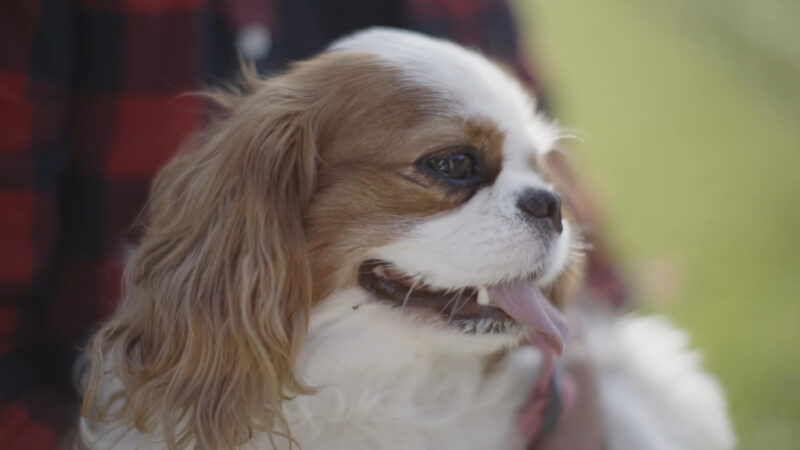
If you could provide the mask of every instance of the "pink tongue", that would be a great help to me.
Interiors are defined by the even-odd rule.
[[[566,322],[563,316],[543,295],[539,289],[529,283],[521,281],[516,281],[488,287],[488,292],[491,302],[519,322],[529,326],[534,332],[533,341],[541,349],[546,352],[553,352],[560,355],[564,348],[564,344],[568,332]]]

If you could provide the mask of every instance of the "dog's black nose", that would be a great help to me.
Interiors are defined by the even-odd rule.
[[[532,218],[548,220],[556,232],[561,233],[563,229],[561,211],[561,199],[559,195],[549,190],[532,188],[526,190],[520,195],[517,205],[524,214]]]

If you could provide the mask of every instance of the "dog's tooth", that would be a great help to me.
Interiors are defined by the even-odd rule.
[[[482,287],[478,289],[478,293],[477,300],[478,304],[485,306],[489,304],[490,299],[489,298],[488,291],[486,287]]]

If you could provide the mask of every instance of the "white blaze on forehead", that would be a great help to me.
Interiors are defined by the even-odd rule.
[[[446,98],[452,101],[456,110],[452,113],[465,117],[485,116],[496,123],[506,134],[504,149],[505,160],[515,166],[528,164],[527,160],[534,151],[545,152],[551,150],[559,135],[557,127],[535,113],[535,102],[518,82],[477,52],[469,50],[445,40],[433,38],[414,32],[384,28],[372,28],[339,40],[332,44],[330,51],[350,51],[373,53],[408,76],[408,82],[424,86],[442,94]]]

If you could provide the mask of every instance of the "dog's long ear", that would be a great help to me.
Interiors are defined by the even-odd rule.
[[[222,449],[237,446],[259,431],[285,430],[280,408],[285,397],[309,392],[295,372],[295,361],[305,337],[311,302],[311,279],[301,215],[314,189],[316,149],[314,122],[308,110],[309,101],[285,76],[267,80],[249,80],[254,92],[244,96],[216,96],[229,113],[160,172],[153,185],[142,242],[125,268],[123,305],[112,320],[95,336],[92,347],[93,371],[84,401],[84,414],[93,419],[121,421],[146,431],[163,433],[170,448]],[[113,399],[125,399],[124,408],[110,416],[109,394],[100,390],[108,376],[117,377],[123,386]],[[104,367],[113,367],[111,374],[103,374]]]

